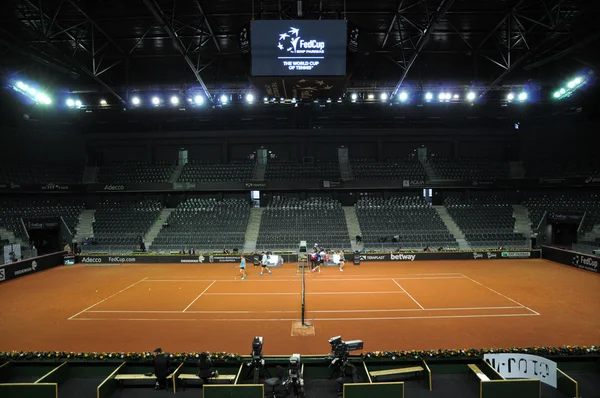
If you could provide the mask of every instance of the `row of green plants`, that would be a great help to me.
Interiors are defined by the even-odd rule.
[[[600,346],[571,346],[567,345],[559,347],[500,348],[466,349],[452,349],[397,351],[376,351],[363,353],[359,356],[366,360],[412,360],[416,359],[433,360],[460,359],[481,359],[486,353],[520,353],[553,357],[583,356],[600,355]],[[60,361],[148,361],[153,357],[153,352],[74,352],[52,351],[11,351],[9,352],[0,352],[0,361],[37,361],[41,360]],[[214,361],[238,363],[248,359],[236,353],[215,352],[209,354]],[[193,361],[199,358],[200,352],[183,352],[179,353],[165,353],[175,361]]]

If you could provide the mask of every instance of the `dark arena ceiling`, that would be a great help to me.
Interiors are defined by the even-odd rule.
[[[14,74],[22,74],[59,90],[82,93],[91,92],[106,93],[125,104],[131,90],[172,89],[185,90],[189,87],[205,87],[214,93],[220,90],[247,90],[261,84],[250,76],[249,63],[243,60],[239,40],[240,31],[253,19],[344,19],[361,30],[358,51],[348,62],[348,76],[342,82],[344,92],[374,89],[393,91],[397,87],[432,87],[451,84],[477,87],[480,92],[494,92],[511,85],[551,90],[560,82],[582,72],[594,72],[600,63],[599,0],[335,0],[1,0],[0,5],[0,72],[5,78]]]

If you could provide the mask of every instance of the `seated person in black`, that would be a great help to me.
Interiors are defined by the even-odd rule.
[[[341,367],[340,377],[336,379],[338,386],[338,393],[343,393],[343,384],[355,383],[359,382],[358,372],[355,366],[348,362]]]
[[[161,348],[157,348],[154,352],[154,358],[153,362],[154,370],[154,374],[156,377],[156,382],[155,389],[159,390],[167,388],[167,377],[172,374],[173,370],[169,365],[169,360],[168,356],[163,353]]]
[[[207,383],[209,378],[218,377],[218,371],[214,370],[213,365],[212,367],[212,362],[206,353],[204,352],[200,354],[200,358],[198,362],[198,377],[202,379],[204,383]]]

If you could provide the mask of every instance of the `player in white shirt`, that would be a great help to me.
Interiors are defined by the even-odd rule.
[[[262,276],[265,269],[268,271],[268,274],[271,274],[271,270],[268,267],[268,257],[266,253],[264,252],[262,253],[261,266],[261,270],[259,275]]]

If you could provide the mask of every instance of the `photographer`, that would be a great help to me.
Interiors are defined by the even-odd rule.
[[[156,378],[155,390],[162,390],[167,388],[167,377],[173,373],[173,369],[170,367],[169,358],[163,353],[161,348],[157,348],[154,352],[153,367],[154,365],[154,374]]]
[[[335,380],[338,384],[338,396],[340,396],[339,393],[343,394],[343,388],[344,384],[355,383],[359,382],[358,372],[356,367],[352,364],[348,362],[344,362],[340,368],[340,377]]]

